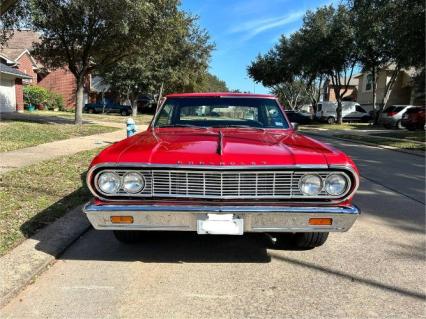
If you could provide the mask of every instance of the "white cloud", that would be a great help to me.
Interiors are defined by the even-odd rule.
[[[277,17],[264,19],[257,19],[246,22],[232,28],[231,27],[230,33],[246,33],[245,41],[263,32],[280,27],[284,26],[299,20],[303,17],[305,11],[297,11],[284,16]]]

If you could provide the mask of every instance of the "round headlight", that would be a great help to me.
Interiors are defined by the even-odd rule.
[[[119,176],[115,173],[111,172],[107,172],[99,174],[98,181],[97,181],[99,189],[103,192],[107,194],[111,194],[115,193],[119,190],[121,181]]]
[[[343,194],[345,192],[348,183],[346,178],[342,175],[338,174],[331,174],[326,178],[325,183],[325,189],[328,194],[335,196]]]
[[[134,194],[140,192],[145,186],[145,181],[143,177],[139,173],[131,172],[132,173],[127,173],[123,178],[123,188],[126,192]]]
[[[309,175],[304,175],[301,179],[299,185],[300,190],[303,194],[311,196],[316,195],[320,193],[322,189],[322,180],[320,176],[319,175],[307,174]]]

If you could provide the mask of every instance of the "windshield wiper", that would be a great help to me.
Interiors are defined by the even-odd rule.
[[[170,124],[168,125],[163,125],[155,127],[157,128],[165,128],[182,127],[191,128],[202,129],[207,130],[208,128],[206,127],[194,125],[188,124]]]
[[[219,128],[247,128],[251,129],[260,130],[264,131],[264,128],[251,126],[247,125],[243,125],[231,124],[232,125],[215,126],[212,127]]]

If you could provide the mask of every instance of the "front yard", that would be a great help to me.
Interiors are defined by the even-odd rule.
[[[128,117],[113,113],[109,114],[89,114],[83,113],[83,121],[94,122],[98,121],[102,122],[119,123],[125,123]],[[38,116],[48,116],[57,117],[69,120],[73,120],[75,116],[73,112],[64,112],[42,111],[37,111],[35,112],[28,112],[24,114],[28,114]],[[137,125],[145,125],[149,124],[151,120],[153,115],[147,114],[138,114],[134,119]]]
[[[35,123],[17,120],[4,120],[0,122],[0,133],[1,139],[0,148],[0,152],[5,152],[46,143],[70,138],[110,132],[117,130],[117,128],[101,126],[99,125],[83,125],[44,123]]]
[[[88,200],[90,196],[84,181],[86,171],[91,160],[100,149],[81,152],[71,156],[67,156],[43,162],[1,175],[0,183],[0,255],[4,254],[43,227],[51,223],[66,213],[71,209]]]

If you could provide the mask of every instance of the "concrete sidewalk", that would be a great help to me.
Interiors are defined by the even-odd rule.
[[[78,152],[92,149],[108,145],[126,138],[124,127],[122,130],[108,133],[99,134],[62,140],[30,147],[8,152],[0,153],[0,174],[16,169],[61,156],[74,154]],[[145,130],[147,126],[139,127],[139,131]]]

